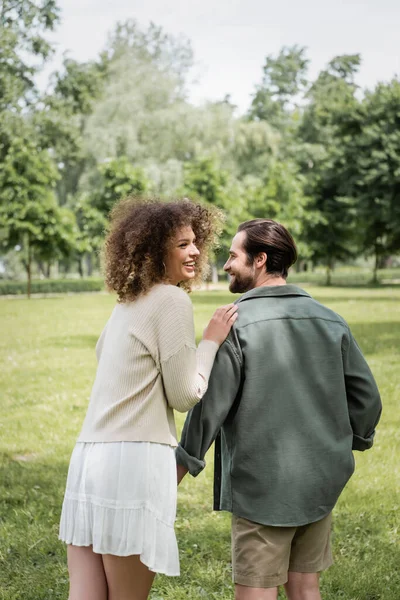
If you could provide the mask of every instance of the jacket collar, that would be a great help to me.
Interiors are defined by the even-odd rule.
[[[301,296],[311,297],[307,292],[300,288],[292,284],[285,284],[287,285],[271,286],[261,286],[250,290],[237,299],[235,303],[239,303],[256,298],[264,297],[268,297]]]

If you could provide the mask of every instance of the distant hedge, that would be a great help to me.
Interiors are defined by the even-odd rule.
[[[101,278],[92,279],[75,279],[33,280],[31,286],[31,294],[37,293],[41,294],[54,293],[64,293],[95,292],[104,290],[104,282]],[[0,295],[23,295],[27,293],[27,281],[21,281],[0,280]]]

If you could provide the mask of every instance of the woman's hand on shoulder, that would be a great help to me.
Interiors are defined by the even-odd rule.
[[[238,307],[234,304],[228,304],[217,309],[203,333],[203,340],[208,340],[213,341],[220,345],[224,342],[237,318],[237,313]]]

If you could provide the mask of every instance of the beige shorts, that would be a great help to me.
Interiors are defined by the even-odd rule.
[[[233,578],[234,583],[250,587],[270,588],[282,585],[288,581],[288,572],[317,573],[326,569],[333,563],[330,545],[330,537],[332,516],[331,513],[321,520],[307,525],[296,527],[287,527],[267,526],[252,522],[246,519],[232,515],[232,556]]]

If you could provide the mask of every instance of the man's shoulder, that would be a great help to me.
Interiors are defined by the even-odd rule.
[[[348,325],[343,317],[305,292],[305,295],[285,296],[274,298],[267,298],[263,297],[255,298],[248,302],[240,302],[239,307],[238,318],[234,326],[237,331],[252,324],[254,324],[271,321],[277,321],[290,319],[309,320],[323,320],[339,326],[348,329]]]
[[[320,316],[347,325],[343,317],[333,310],[321,302],[310,296],[309,298],[310,312],[311,314],[315,313],[316,316]]]

